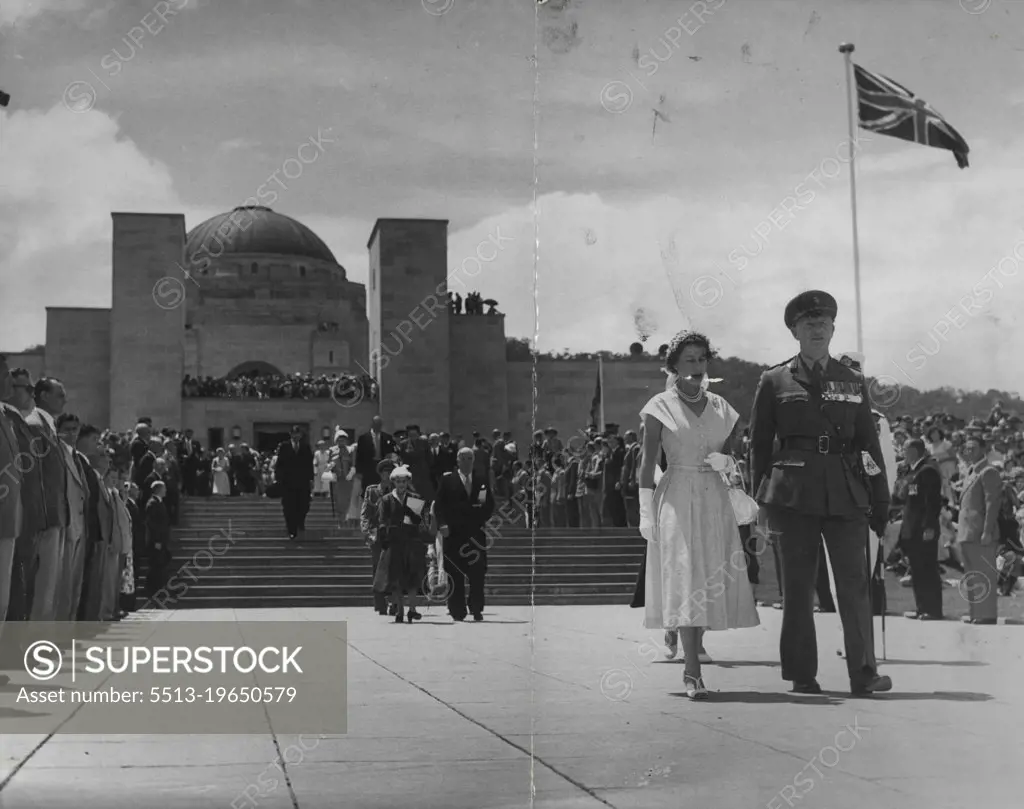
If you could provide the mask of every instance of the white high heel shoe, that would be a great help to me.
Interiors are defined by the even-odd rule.
[[[696,678],[684,674],[684,683],[687,697],[694,701],[703,701],[709,699],[709,693],[704,684],[702,677]]]

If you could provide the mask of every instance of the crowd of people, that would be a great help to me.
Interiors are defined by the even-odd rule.
[[[231,378],[193,377],[186,375],[182,381],[181,396],[187,398],[281,399],[347,399],[357,398],[375,401],[378,397],[378,384],[367,374],[356,375],[352,374],[317,375],[297,373],[293,375],[261,374],[258,370]]]
[[[493,299],[483,299],[479,292],[469,292],[464,300],[460,293],[448,292],[447,302],[450,313],[454,315],[462,315],[464,310],[466,315],[485,315],[484,306],[488,307],[486,314],[491,315],[500,314],[497,309],[498,302]]]
[[[165,464],[162,445],[133,443],[128,447],[131,475],[128,480],[120,473],[125,449],[123,442],[65,411],[66,393],[59,380],[44,377],[34,382],[25,368],[9,369],[5,356],[0,356],[0,553],[0,619],[7,621],[117,621],[136,608],[134,559],[148,558],[152,588],[161,584],[160,573],[170,563],[171,487],[155,475]]]
[[[696,699],[706,694],[700,674],[704,630],[755,624],[745,590],[724,589],[728,603],[714,615],[686,601],[709,559],[733,546],[731,529],[721,536],[721,492],[704,479],[709,453],[731,458],[722,485],[747,493],[789,533],[813,544],[812,560],[827,544],[834,571],[848,568],[828,517],[818,533],[788,523],[797,498],[819,497],[833,508],[858,489],[854,484],[832,489],[851,472],[852,438],[825,438],[833,426],[826,418],[815,437],[803,436],[810,415],[799,408],[768,408],[764,396],[805,408],[811,390],[836,406],[862,403],[842,370],[860,361],[823,359],[816,381],[799,357],[763,376],[748,428],[723,398],[709,394],[705,367],[712,354],[706,337],[688,334],[669,344],[664,356],[675,387],[649,402],[637,431],[590,427],[564,441],[554,427],[536,431],[522,446],[510,430],[464,437],[411,425],[388,435],[379,416],[357,437],[337,427],[331,444],[322,439],[313,448],[300,426],[272,452],[260,453],[242,443],[210,451],[195,440],[191,430],[157,429],[145,418],[129,432],[102,431],[65,411],[66,395],[60,381],[9,368],[1,356],[0,459],[0,614],[7,620],[117,620],[136,608],[135,565],[145,560],[149,598],[167,585],[182,497],[279,497],[289,538],[301,540],[312,497],[329,499],[340,527],[360,527],[372,555],[374,607],[401,622],[418,620],[417,599],[443,588],[452,619],[482,619],[489,533],[494,523],[544,528],[638,527],[647,539],[659,533],[690,544],[705,533],[712,546],[686,550],[693,571],[646,556],[633,606],[644,606],[653,586],[664,614],[647,613],[647,624],[666,628],[666,646],[674,656],[680,642],[687,659],[686,691]],[[894,458],[887,491],[871,493],[870,528],[889,538],[883,563],[913,589],[917,608],[906,617],[940,619],[943,566],[969,573],[990,567],[999,583],[971,603],[970,623],[995,623],[995,597],[1012,593],[1022,572],[1020,529],[1024,515],[1024,420],[997,403],[987,415],[967,421],[942,412],[919,417],[872,414],[876,448]],[[183,382],[192,395],[300,397],[330,395],[333,378],[297,375]],[[784,607],[788,589],[812,587],[821,610],[835,610],[825,563],[798,570],[773,541]],[[807,619],[802,613],[786,642],[794,683],[813,692],[813,668],[796,646],[806,641]],[[754,529],[748,524],[734,526],[746,563],[746,583],[756,583],[759,565],[747,542]],[[868,658],[861,673],[850,668],[853,689],[883,690]],[[845,457],[842,475],[829,468],[793,475],[836,454]],[[778,419],[800,413],[802,421],[774,423],[768,445],[758,412]],[[652,473],[672,480],[654,508]],[[849,600],[851,583],[835,577],[836,598]],[[862,473],[867,490],[877,478],[878,469]],[[864,448],[863,470],[882,463],[869,456]],[[810,319],[813,329],[824,330],[825,316]],[[863,503],[850,501],[851,514],[863,512]],[[655,420],[659,426],[656,443],[648,434]],[[766,379],[781,387],[766,395]]]

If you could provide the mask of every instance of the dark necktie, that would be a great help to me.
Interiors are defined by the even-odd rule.
[[[815,387],[821,389],[823,386],[823,375],[821,367],[818,362],[813,362],[810,367],[810,378]]]

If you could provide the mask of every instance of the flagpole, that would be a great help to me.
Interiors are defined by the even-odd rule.
[[[603,434],[606,428],[605,415],[605,390],[603,370],[603,358],[599,356],[599,381],[600,393],[599,406],[600,432]]]
[[[851,43],[842,43],[839,48],[839,52],[844,54],[846,75],[849,130],[849,156],[853,245],[856,312],[857,351],[863,354],[862,310],[858,234],[855,168],[854,160],[855,152],[855,136],[856,128],[854,119],[853,92],[852,86],[853,76],[853,68],[851,56],[855,46]]]

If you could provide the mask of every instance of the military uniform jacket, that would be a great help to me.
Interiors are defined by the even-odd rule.
[[[937,538],[939,531],[939,518],[942,507],[942,478],[938,465],[932,457],[928,456],[914,468],[910,470],[907,481],[900,538],[913,539],[920,538],[925,530],[931,529]]]
[[[871,512],[872,507],[887,510],[890,498],[881,450],[863,375],[830,357],[818,386],[802,360],[797,356],[763,373],[756,392],[750,426],[750,464],[752,488],[759,504],[788,508],[812,516],[851,518]],[[866,469],[861,456],[866,450],[873,462]]]

